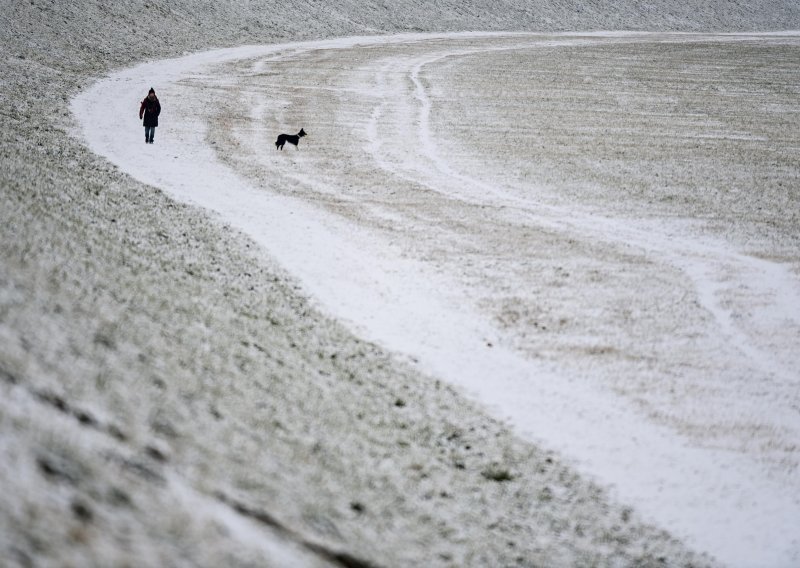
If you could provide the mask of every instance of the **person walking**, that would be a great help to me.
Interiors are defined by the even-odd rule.
[[[161,111],[161,106],[153,88],[150,88],[147,96],[141,103],[139,114],[139,118],[143,119],[143,123],[145,130],[145,139],[146,143],[153,144],[155,129],[158,125],[158,117]]]

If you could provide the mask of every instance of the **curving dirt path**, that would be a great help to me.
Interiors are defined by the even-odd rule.
[[[800,542],[792,529],[800,522],[798,344],[800,340],[800,189],[798,35],[715,36],[640,34],[551,35],[517,34],[451,34],[363,38],[225,50],[143,65],[105,79],[73,101],[91,147],[140,180],[219,213],[221,220],[248,233],[297,277],[324,309],[433,374],[462,387],[531,439],[562,452],[654,522],[730,565],[777,564],[800,560]],[[155,146],[143,150],[131,107],[150,84],[156,85],[165,107]],[[295,148],[274,151],[274,135],[302,127],[310,134]]]

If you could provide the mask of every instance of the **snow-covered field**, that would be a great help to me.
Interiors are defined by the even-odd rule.
[[[565,453],[583,471],[616,488],[614,494],[695,547],[733,565],[777,565],[799,561],[800,486],[798,482],[800,292],[796,197],[780,189],[798,187],[797,117],[785,113],[797,109],[798,36],[725,36],[613,34],[571,36],[457,34],[363,38],[228,50],[140,66],[112,76],[81,95],[74,105],[93,149],[144,182],[161,187],[180,199],[209,208],[254,238],[294,274],[329,313],[349,323],[355,332],[417,362],[422,370],[462,387],[533,440]],[[141,133],[130,127],[127,94],[156,83],[167,108],[158,144],[140,155]],[[273,138],[286,127],[311,133],[299,146],[276,152]],[[745,192],[760,211],[754,220],[718,192]],[[768,63],[772,85],[755,83]],[[706,92],[727,93],[723,103]],[[769,185],[753,187],[754,176]]]
[[[13,4],[3,14],[3,99],[11,139],[3,145],[0,281],[0,553],[8,565],[255,565],[630,566],[691,565],[792,566],[798,563],[798,339],[800,335],[800,235],[798,231],[798,34],[451,33],[471,29],[798,29],[800,12],[792,3],[647,5],[557,4],[474,3],[287,5],[263,14],[250,2],[216,5],[178,1],[141,4]],[[154,146],[143,145],[137,103],[152,84],[165,108]],[[305,127],[299,149],[274,150],[275,135]],[[437,31],[432,34],[370,35],[409,30]]]

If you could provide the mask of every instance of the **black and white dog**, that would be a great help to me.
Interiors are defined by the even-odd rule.
[[[277,149],[282,150],[285,143],[287,142],[297,147],[299,142],[300,138],[306,135],[305,131],[301,128],[297,135],[281,134],[279,135],[275,144]]]

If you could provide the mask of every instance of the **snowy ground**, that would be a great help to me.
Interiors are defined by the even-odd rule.
[[[704,566],[715,561],[654,523],[651,514],[593,482],[591,454],[553,452],[552,428],[522,435],[490,416],[476,399],[428,374],[437,355],[416,362],[361,338],[389,329],[335,316],[274,254],[207,208],[189,205],[127,174],[86,146],[70,102],[99,78],[132,65],[219,48],[406,32],[607,30],[753,31],[800,30],[800,4],[793,0],[614,0],[347,0],[275,3],[203,0],[7,1],[0,12],[0,99],[5,135],[0,146],[0,547],[3,566],[537,566]],[[632,54],[626,46],[543,50],[462,55],[419,67],[422,100],[398,96],[384,104],[361,92],[320,88],[347,80],[355,60],[364,58],[363,80],[377,85],[372,94],[403,92],[388,84],[397,76],[409,94],[416,90],[406,65],[384,46],[350,52],[354,59],[340,62],[324,51],[264,62],[229,60],[238,77],[221,65],[220,82],[191,118],[204,133],[214,126],[215,159],[227,164],[259,194],[326,223],[328,233],[387,252],[386,269],[405,259],[404,276],[420,270],[420,285],[408,278],[389,292],[424,294],[433,277],[447,282],[465,321],[492,333],[492,348],[576,385],[598,377],[597,390],[631,403],[671,438],[688,413],[666,416],[653,410],[683,408],[692,391],[664,392],[661,401],[630,391],[631,377],[659,376],[670,358],[657,333],[648,344],[635,336],[681,303],[669,295],[650,310],[625,310],[638,296],[620,292],[623,302],[586,310],[580,301],[641,280],[641,246],[614,256],[603,231],[581,232],[568,223],[580,202],[591,216],[674,219],[688,209],[705,224],[704,235],[771,261],[795,262],[796,78],[794,47],[758,46],[738,51],[730,66],[731,53],[712,46],[672,50],[661,44]],[[582,110],[595,108],[595,127],[623,136],[664,113],[683,113],[676,131],[631,139],[621,148],[587,130]],[[132,145],[142,162],[183,144],[170,129],[180,123],[177,89],[165,95],[166,113],[156,146]],[[417,116],[430,103],[428,131],[436,135],[435,161],[424,136],[419,154],[406,158],[408,122],[398,106]],[[475,239],[475,215],[458,193],[478,193],[486,182],[503,190],[483,209],[482,240]],[[272,152],[273,136],[303,120],[310,133],[298,152]],[[681,138],[682,129],[731,123],[756,116],[736,131],[766,131],[748,141],[738,132]],[[763,405],[786,406],[766,382],[764,390],[745,390],[739,419]],[[764,470],[784,485],[794,452],[766,448]],[[376,183],[353,183],[354,201],[337,198],[345,158]],[[142,136],[134,114],[151,78],[126,93],[124,134]],[[689,443],[734,447],[727,426],[716,439],[694,421]],[[252,87],[255,100],[292,103],[280,117],[267,106],[228,106],[222,98],[246,97]],[[424,185],[444,180],[436,164],[452,168],[465,183],[439,196]],[[678,81],[660,82],[663,57],[687,59]],[[679,280],[667,271],[646,283],[663,296]],[[411,45],[413,66],[438,55],[434,47]],[[757,441],[783,440],[784,433],[755,428]],[[523,200],[499,216],[504,191]],[[363,290],[386,290],[400,275],[390,272],[380,288],[368,281]],[[301,164],[315,183],[286,179]],[[642,73],[659,95],[641,100]],[[733,291],[722,280],[703,302],[713,308],[715,293]],[[517,235],[518,247],[497,247],[508,231]],[[635,100],[646,104],[621,118],[618,109]],[[189,103],[204,83],[181,85]],[[528,213],[533,178],[541,208]],[[343,128],[349,127],[357,144],[338,144]],[[606,347],[576,333],[583,326],[592,337],[610,338]],[[520,112],[543,121],[518,128]],[[387,56],[384,74],[366,55]],[[314,82],[314,90],[293,91],[295,80]],[[699,387],[719,391],[717,373]],[[614,258],[613,273],[590,272]],[[507,88],[506,74],[530,89]],[[525,285],[512,290],[491,274]],[[421,339],[397,347],[411,354]],[[355,120],[333,125],[331,118],[349,115]],[[403,203],[383,187],[412,197]],[[252,167],[233,162],[251,154]],[[747,312],[729,322],[734,332]],[[557,88],[570,96],[549,99]],[[461,101],[439,98],[456,91]]]
[[[731,565],[789,565],[800,561],[800,487],[798,483],[800,290],[798,86],[800,40],[796,34],[723,36],[626,34],[574,35],[464,34],[370,37],[223,50],[146,64],[109,76],[72,103],[91,148],[143,182],[160,187],[178,199],[210,209],[261,245],[298,279],[324,311],[347,323],[356,334],[405,356],[416,368],[461,387],[530,440],[561,452],[580,471],[614,488],[613,495],[691,546]],[[165,107],[155,145],[145,147],[135,123],[136,97],[155,85]],[[273,149],[275,134],[302,127],[310,134],[296,148]]]

